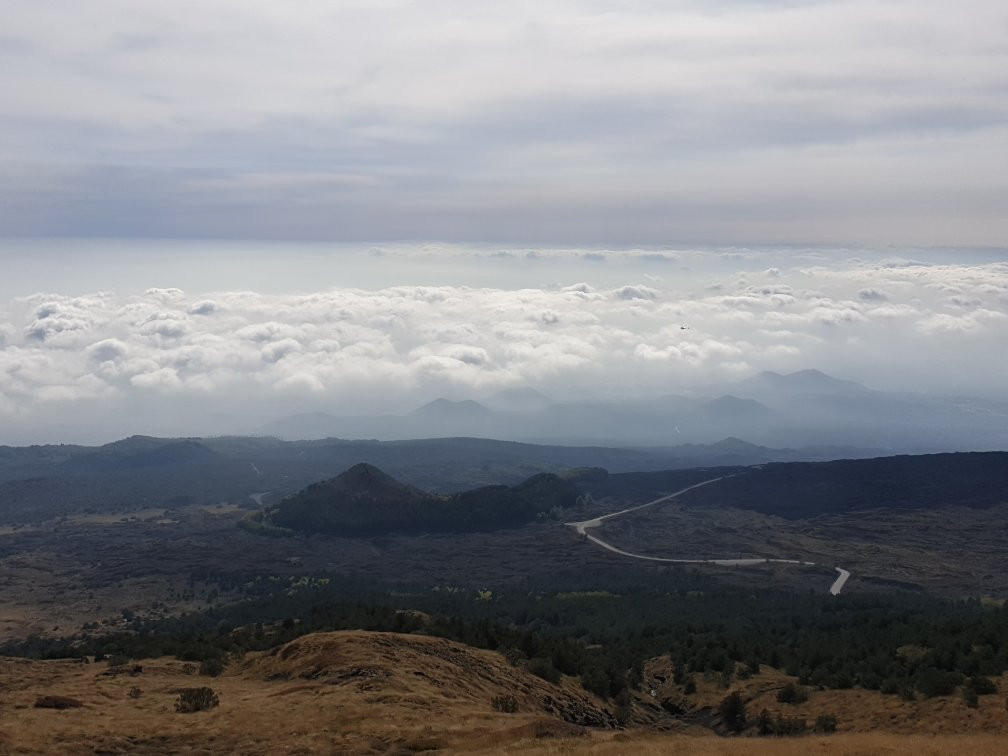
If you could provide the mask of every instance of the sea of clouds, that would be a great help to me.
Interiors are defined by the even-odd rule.
[[[828,256],[775,257],[777,264],[752,270],[760,256],[720,254],[720,270],[703,272],[681,265],[619,285],[601,286],[584,281],[533,287],[497,287],[463,285],[336,288],[294,294],[220,290],[189,293],[178,288],[150,288],[138,293],[37,293],[15,297],[0,308],[0,417],[6,442],[106,439],[130,432],[196,434],[246,431],[286,413],[317,410],[346,414],[405,411],[435,397],[479,398],[504,388],[534,386],[556,400],[636,398],[678,392],[704,394],[767,368],[783,372],[812,367],[877,388],[952,393],[997,393],[1008,373],[1008,262],[926,263],[903,257],[828,261]],[[737,257],[739,271],[727,272]]]

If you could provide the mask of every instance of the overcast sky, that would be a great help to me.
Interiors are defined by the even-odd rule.
[[[0,36],[0,234],[7,236],[209,237],[354,240],[427,239],[575,244],[826,243],[1004,246],[1008,231],[1008,5],[1002,0],[695,0],[579,0],[484,3],[461,0],[398,1],[94,0],[84,3],[5,0]]]
[[[1004,394],[1008,319],[1008,5],[1002,0],[672,0],[360,1],[162,0],[5,1],[0,29],[0,442],[100,440],[135,432],[185,434],[242,430],[291,412],[321,410],[337,413],[409,409],[438,396],[481,398],[504,387],[533,386],[560,400],[712,390],[762,370],[820,369],[882,389]]]

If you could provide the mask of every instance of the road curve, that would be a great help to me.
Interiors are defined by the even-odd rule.
[[[833,595],[839,595],[839,594],[850,576],[850,572],[840,567],[835,567],[835,570],[839,573],[838,576],[830,588],[830,593]]]
[[[600,526],[603,521],[662,503],[673,499],[690,490],[722,480],[724,476],[701,482],[643,504],[583,521],[564,523],[576,530],[579,535],[609,551],[627,557],[646,561],[679,564],[711,564],[721,566],[752,566],[771,563],[788,564],[803,566],[815,566],[814,562],[795,560],[770,558],[702,559],[682,559],[648,556],[625,551],[587,532],[590,529]],[[835,567],[839,574],[829,589],[830,595],[838,595],[850,576],[850,572],[840,567]]]

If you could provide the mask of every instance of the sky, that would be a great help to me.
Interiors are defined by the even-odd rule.
[[[285,414],[318,410],[346,414],[408,410],[439,396],[479,399],[501,389],[531,386],[560,401],[721,390],[758,371],[815,368],[880,389],[1004,396],[1008,325],[1008,6],[1001,0],[787,0],[461,2],[215,0],[50,2],[6,0],[0,34],[0,442],[105,441],[132,433],[179,435],[250,431]]]
[[[1003,246],[1008,233],[1008,8],[1002,0],[660,0],[544,0],[507,2],[362,0],[280,2],[263,0],[92,0],[88,3],[5,0],[0,46],[0,236],[151,237],[357,241],[424,240],[573,245],[796,244]]]

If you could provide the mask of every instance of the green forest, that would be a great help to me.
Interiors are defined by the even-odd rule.
[[[280,581],[252,575],[194,575],[192,580],[217,585],[223,590],[240,587],[252,597],[244,601],[205,612],[154,621],[132,618],[128,631],[104,634],[96,627],[89,634],[57,641],[32,638],[0,648],[2,654],[41,657],[123,656],[136,659],[164,655],[221,666],[222,660],[254,650],[266,650],[307,632],[347,629],[415,632],[451,638],[478,647],[497,650],[545,679],[556,680],[561,673],[578,677],[585,688],[609,698],[639,684],[644,660],[668,653],[686,694],[695,675],[715,675],[726,683],[769,664],[799,678],[800,684],[820,688],[863,688],[906,697],[944,695],[967,683],[976,692],[994,692],[988,678],[1008,670],[1008,610],[974,601],[951,601],[904,593],[834,597],[735,587],[687,569],[661,568],[636,576],[599,577],[561,586],[541,581],[528,581],[489,590],[438,585],[369,583],[358,576],[316,575]]]
[[[311,485],[276,505],[250,518],[247,528],[273,534],[284,530],[358,537],[379,535],[391,532],[409,533],[437,531],[458,532],[485,530],[517,525],[559,513],[577,503],[580,492],[573,482],[551,473],[539,473],[514,486],[494,485],[448,495],[436,495],[402,484],[371,465],[357,464],[336,478]]]

